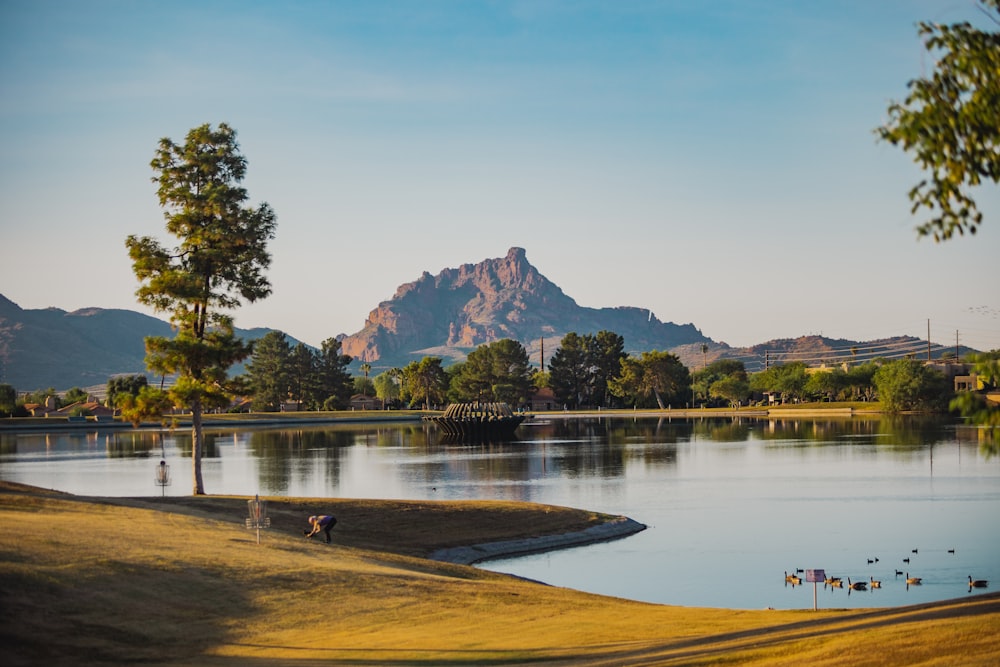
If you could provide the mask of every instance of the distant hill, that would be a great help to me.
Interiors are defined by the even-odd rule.
[[[945,356],[962,356],[977,350],[964,346],[946,346],[934,343],[929,346],[927,340],[909,336],[900,336],[869,341],[857,341],[845,339],[834,339],[814,335],[788,339],[776,339],[748,347],[734,348],[724,344],[710,345],[705,353],[701,353],[701,346],[683,346],[670,350],[692,369],[696,370],[719,358],[741,359],[749,372],[758,372],[766,367],[801,361],[811,367],[824,366],[828,367],[839,366],[845,363],[852,365],[882,359],[893,359],[907,357],[926,359],[929,354],[933,360]]]
[[[53,387],[60,390],[106,384],[110,377],[121,373],[145,374],[145,358],[144,337],[149,336],[173,337],[174,333],[168,322],[133,311],[117,309],[88,308],[69,312],[53,307],[39,310],[25,310],[0,294],[0,383],[11,384],[20,391],[31,391]],[[246,339],[256,339],[266,334],[270,329],[258,328],[250,330],[237,329],[237,335]]]
[[[416,281],[399,286],[394,296],[371,311],[361,332],[340,338],[344,352],[377,368],[400,366],[427,355],[441,356],[447,363],[464,359],[467,353],[479,345],[505,338],[517,340],[526,348],[536,364],[540,362],[542,339],[546,341],[546,357],[551,356],[563,336],[569,332],[584,334],[607,330],[616,332],[624,338],[627,351],[635,353],[656,349],[664,350],[687,344],[712,343],[692,324],[681,325],[660,321],[647,309],[627,306],[599,309],[582,307],[528,262],[524,249],[514,247],[503,257],[446,269],[435,275],[426,272]]]
[[[344,352],[355,358],[354,371],[362,360],[371,364],[374,374],[430,355],[442,357],[446,366],[461,360],[478,345],[509,337],[525,346],[535,366],[541,364],[543,348],[546,365],[566,333],[588,334],[608,329],[624,337],[626,351],[636,355],[653,349],[672,352],[693,371],[718,358],[740,359],[751,373],[767,366],[800,360],[812,366],[834,365],[905,356],[926,357],[928,342],[908,336],[865,342],[809,336],[771,341],[745,348],[734,348],[704,336],[694,325],[662,322],[646,308],[624,306],[594,309],[582,307],[528,262],[524,249],[514,247],[504,257],[442,270],[436,275],[425,272],[415,281],[398,286],[395,295],[371,311],[362,329],[355,334],[338,336]],[[26,311],[0,294],[0,382],[14,385],[19,391],[104,385],[115,374],[144,372],[144,337],[174,335],[168,322],[129,310],[90,308],[69,312],[55,308]],[[274,329],[236,330],[242,338],[254,340]],[[956,352],[955,348],[933,344],[929,353],[935,358]],[[971,350],[962,346],[956,353],[963,355]],[[239,365],[231,373],[244,372]]]

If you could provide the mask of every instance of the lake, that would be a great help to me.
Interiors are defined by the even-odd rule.
[[[503,499],[562,505],[628,516],[648,526],[644,532],[611,542],[480,564],[485,568],[586,591],[656,603],[736,608],[812,608],[814,586],[786,584],[784,573],[816,568],[853,581],[881,580],[882,588],[857,591],[816,586],[816,604],[821,608],[895,606],[964,596],[1000,587],[1000,458],[992,446],[980,442],[977,430],[940,419],[872,417],[796,419],[566,418],[541,415],[519,427],[515,441],[474,445],[445,444],[434,426],[417,423],[377,423],[209,430],[202,467],[206,491],[211,494],[408,499]],[[190,495],[190,437],[187,431],[95,430],[88,432],[0,432],[0,478],[81,495],[127,496]],[[162,457],[171,468],[171,486],[157,486],[153,473]],[[990,580],[990,588],[969,590],[968,576]],[[920,586],[907,586],[906,573],[923,578]]]

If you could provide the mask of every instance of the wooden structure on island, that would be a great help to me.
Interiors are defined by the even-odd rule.
[[[515,429],[524,421],[524,416],[515,414],[507,403],[486,402],[450,403],[441,416],[423,416],[424,420],[434,423],[443,431],[446,439],[465,442],[487,441],[513,438]]]

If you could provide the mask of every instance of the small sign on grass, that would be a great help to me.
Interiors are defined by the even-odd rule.
[[[806,581],[814,583],[814,610],[817,610],[817,584],[820,582],[825,582],[825,569],[808,569],[805,571],[806,577]]]

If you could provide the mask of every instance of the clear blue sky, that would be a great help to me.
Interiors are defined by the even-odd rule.
[[[269,298],[235,312],[238,327],[271,326],[311,344],[361,329],[370,309],[422,274],[505,255],[511,245],[526,248],[528,260],[582,306],[646,306],[665,322],[692,323],[713,339],[737,346],[808,334],[864,340],[909,333],[941,342],[1000,348],[1000,193],[993,184],[974,192],[986,219],[979,234],[943,244],[917,240],[906,194],[921,176],[908,154],[874,139],[891,100],[905,97],[905,83],[932,66],[914,28],[917,20],[987,22],[971,0],[592,2],[583,1],[205,2],[3,0],[0,11],[0,292],[24,308],[140,308],[123,239],[130,234],[153,235],[169,246],[148,165],[161,136],[181,142],[189,129],[206,122],[233,125],[250,168],[245,182],[252,203],[268,201],[278,214]]]

